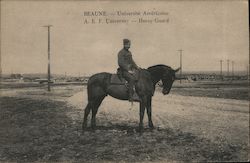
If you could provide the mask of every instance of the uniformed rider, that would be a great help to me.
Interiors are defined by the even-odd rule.
[[[122,75],[129,84],[129,101],[133,101],[134,86],[135,84],[136,79],[135,75],[135,71],[139,69],[139,68],[134,61],[132,57],[132,55],[130,51],[129,52],[130,45],[131,43],[129,39],[123,39],[123,49],[119,51],[118,56],[118,64],[120,68]]]

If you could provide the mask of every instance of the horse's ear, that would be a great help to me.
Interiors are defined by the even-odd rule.
[[[178,68],[175,70],[174,71],[175,73],[179,71],[181,68],[180,66],[179,68]]]

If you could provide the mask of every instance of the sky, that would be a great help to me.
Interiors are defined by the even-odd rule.
[[[117,54],[122,48],[122,39],[127,38],[131,40],[131,52],[136,63],[143,68],[158,64],[165,64],[177,69],[180,65],[179,56],[180,52],[178,50],[182,49],[183,63],[183,71],[220,71],[220,65],[219,61],[223,59],[223,70],[226,71],[226,60],[234,61],[234,67],[235,71],[245,71],[249,61],[248,5],[246,1],[153,1],[59,1],[7,1],[3,0],[1,3],[1,67],[3,73],[47,73],[47,29],[42,26],[50,24],[54,26],[51,29],[51,72],[55,74],[61,74],[82,75],[100,72],[115,72],[117,67]],[[100,19],[120,19],[137,20],[141,17],[147,19],[169,19],[168,23],[124,23],[108,24],[104,23],[100,24],[85,24],[83,20]],[[158,11],[168,13],[168,15],[154,16],[124,16],[110,15],[110,13],[116,13],[116,11],[131,12]],[[107,17],[88,16],[84,16],[85,11],[104,11],[108,13]]]

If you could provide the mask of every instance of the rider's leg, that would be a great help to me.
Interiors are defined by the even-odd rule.
[[[135,81],[131,80],[129,82],[129,101],[132,101],[132,99],[134,92],[134,82]]]
[[[123,73],[123,77],[128,81],[129,87],[129,101],[132,101],[132,99],[134,92],[135,78],[133,75],[125,71]]]

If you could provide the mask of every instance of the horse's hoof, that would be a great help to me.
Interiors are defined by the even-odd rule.
[[[85,133],[87,131],[87,127],[82,127],[82,133]]]
[[[87,128],[87,123],[83,122],[82,124],[82,128],[83,130]]]
[[[139,133],[142,133],[143,131],[143,126],[139,126],[139,130],[138,128]]]
[[[149,124],[149,128],[152,129],[154,129],[155,128],[153,124]]]
[[[94,125],[92,125],[91,128],[92,131],[95,131],[96,130],[96,126]]]

